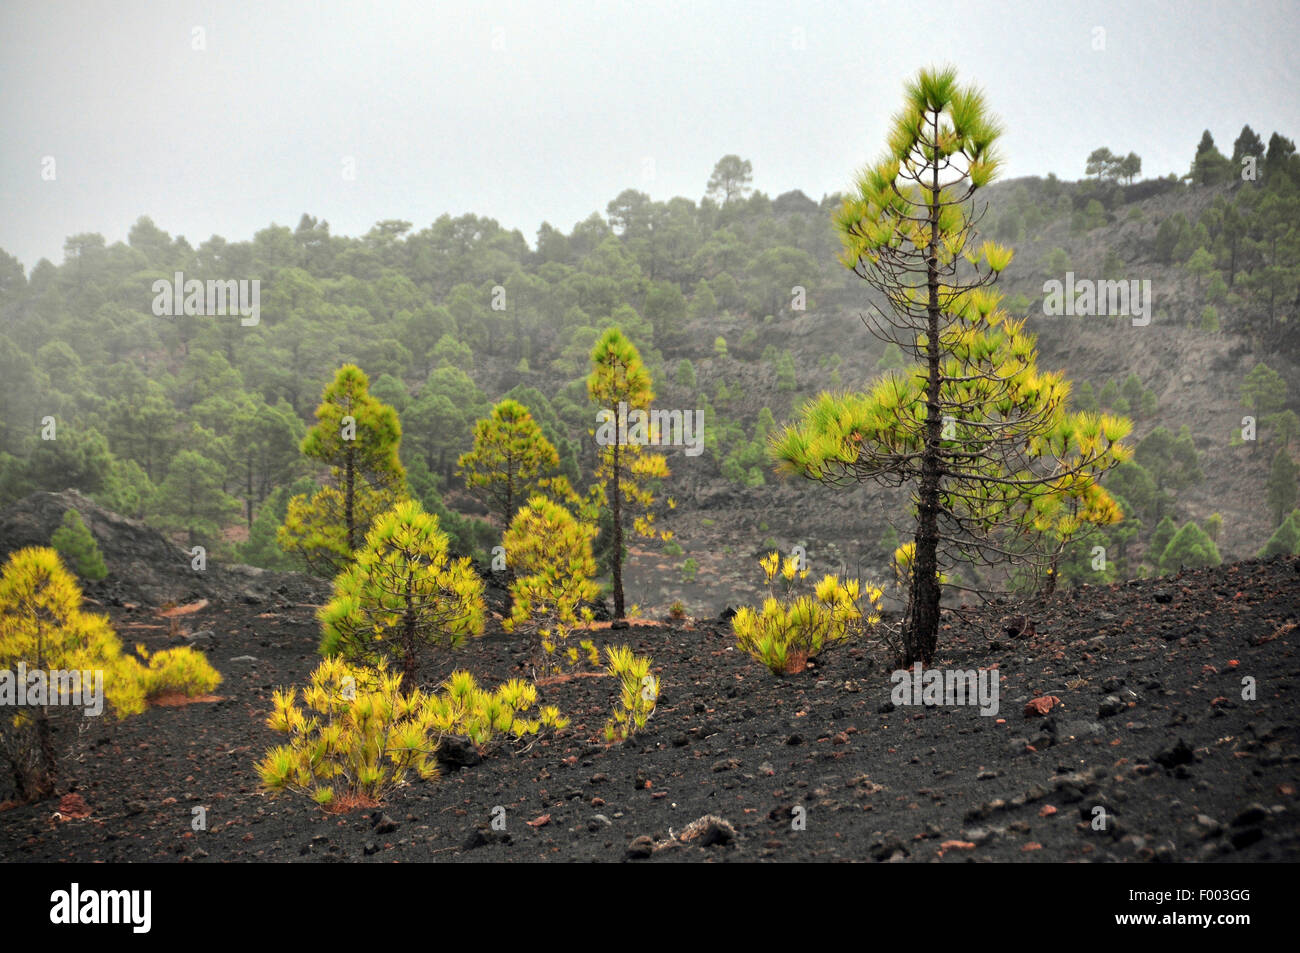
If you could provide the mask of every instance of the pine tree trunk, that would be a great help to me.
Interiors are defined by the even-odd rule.
[[[43,707],[36,711],[35,717],[40,758],[40,768],[37,775],[28,791],[32,799],[40,799],[53,793],[58,777],[58,768],[57,755],[55,751],[52,731],[47,714]]]
[[[622,620],[625,616],[625,610],[622,571],[623,530],[621,520],[621,478],[619,452],[619,445],[616,441],[613,452],[612,476],[611,480],[613,491],[611,511],[613,526],[612,578],[614,601],[614,620]]]
[[[404,695],[410,696],[416,688],[415,674],[416,670],[416,653],[418,634],[418,619],[414,601],[414,589],[415,581],[413,572],[407,572],[404,598],[405,604],[402,627],[403,659],[403,666],[401,682],[401,689]]]
[[[254,490],[253,467],[250,459],[247,464],[246,479],[246,496],[247,524],[250,532],[252,528],[254,520]]]
[[[930,205],[930,240],[927,251],[928,315],[926,353],[928,376],[926,391],[927,414],[921,478],[918,493],[918,519],[913,567],[912,613],[904,641],[905,658],[903,664],[909,666],[918,661],[928,666],[934,655],[939,624],[941,591],[937,562],[940,473],[940,445],[942,421],[940,411],[939,277],[936,238],[939,227],[939,172],[937,160],[932,163],[933,189]]]
[[[347,535],[347,545],[350,556],[356,552],[356,532],[354,511],[355,499],[355,470],[353,458],[353,449],[349,446],[345,458],[345,519]]]

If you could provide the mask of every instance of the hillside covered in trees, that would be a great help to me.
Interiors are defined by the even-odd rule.
[[[295,227],[272,224],[246,241],[171,237],[142,216],[121,244],[87,233],[68,238],[62,265],[42,260],[28,273],[11,255],[0,255],[0,506],[39,489],[78,489],[113,511],[143,519],[216,560],[283,569],[305,567],[277,538],[294,496],[317,493],[327,465],[299,451],[323,390],[343,364],[363,370],[370,394],[400,419],[400,463],[412,494],[441,518],[458,551],[488,562],[506,526],[457,466],[474,445],[476,426],[507,398],[524,405],[557,455],[550,472],[584,488],[597,466],[588,356],[605,328],[618,326],[644,359],[658,405],[699,413],[703,448],[664,447],[671,476],[658,481],[665,542],[631,542],[631,601],[664,611],[680,594],[689,612],[711,614],[754,586],[751,557],[801,544],[821,566],[846,565],[882,581],[910,528],[888,490],[865,486],[833,500],[809,483],[775,475],[768,442],[819,391],[858,387],[903,364],[903,354],[868,335],[858,316],[881,301],[836,261],[840,245],[830,218],[842,196],[768,195],[754,188],[750,163],[729,155],[718,163],[702,200],[655,201],[630,188],[566,232],[544,224],[532,242],[486,218],[444,216],[425,227],[386,219],[358,238],[333,235],[329,223],[304,214]],[[1266,142],[1245,126],[1226,157],[1206,131],[1185,175],[1136,180],[1132,162],[1100,149],[1090,157],[1087,180],[1019,179],[990,186],[980,229],[1016,252],[1002,279],[1003,305],[1038,335],[1045,365],[1066,371],[1073,408],[1131,417],[1135,455],[1104,477],[1125,518],[1070,543],[1059,566],[1062,584],[1109,581],[1296,548],[1300,517],[1295,517],[1300,285],[1300,161],[1290,140],[1274,132]],[[1047,315],[1045,281],[1080,278],[1152,281],[1149,324],[1120,317]],[[247,276],[261,280],[258,315],[155,314],[155,281],[171,282]],[[609,542],[597,539],[602,569],[608,571]]]

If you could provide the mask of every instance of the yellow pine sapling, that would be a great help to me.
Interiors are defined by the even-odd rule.
[[[83,612],[81,591],[53,548],[33,547],[12,552],[0,573],[0,746],[13,773],[18,794],[24,801],[51,795],[60,777],[60,766],[75,742],[81,717],[103,713],[105,700],[119,718],[139,712],[156,692],[155,679],[166,676],[168,685],[189,695],[205,693],[221,678],[200,654],[188,649],[159,654],[163,659],[158,668],[146,670],[132,657],[122,653],[122,647],[106,616]]]
[[[435,757],[438,741],[437,711],[432,697],[418,690],[403,691],[401,676],[380,662],[377,668],[351,665],[338,656],[324,659],[313,672],[307,688],[275,691],[267,727],[290,736],[290,742],[271,748],[256,767],[264,787],[274,795],[288,790],[306,795],[323,807],[340,810],[379,803],[412,775],[427,780],[439,774]]]
[[[854,580],[841,581],[836,575],[827,574],[816,584],[813,594],[803,594],[783,603],[771,591],[778,578],[783,581],[789,594],[798,580],[807,578],[808,570],[800,567],[800,558],[791,555],[783,561],[778,553],[772,552],[760,562],[770,592],[758,613],[751,607],[742,607],[731,620],[738,647],[765,665],[775,674],[792,674],[803,670],[809,660],[831,647],[846,642],[879,623],[883,592],[880,588]]]
[[[473,449],[459,458],[457,474],[464,478],[467,489],[479,496],[498,517],[502,526],[508,526],[522,503],[538,488],[548,486],[559,467],[559,455],[554,446],[543,436],[541,428],[524,405],[512,399],[504,399],[494,407],[489,418],[478,421],[475,428]]]
[[[485,621],[484,585],[467,558],[455,559],[448,554],[449,537],[440,530],[437,515],[424,511],[418,500],[405,500],[378,518],[354,559],[334,580],[333,597],[317,614],[324,630],[320,649],[323,655],[341,655],[349,662],[374,665],[385,659],[399,663],[404,690],[415,690],[419,651],[422,646],[453,648],[469,637],[483,634]]]
[[[655,433],[636,434],[626,425],[630,412],[646,411],[655,397],[650,374],[643,364],[637,349],[617,327],[610,327],[598,340],[591,353],[591,371],[587,379],[588,397],[599,409],[599,424],[592,432],[597,444],[597,463],[592,491],[595,508],[607,507],[611,517],[612,537],[609,542],[615,621],[626,618],[623,578],[624,523],[628,511],[638,512],[633,521],[633,530],[646,538],[670,539],[671,533],[657,533],[653,526],[654,514],[649,511],[654,502],[653,483],[670,475],[665,457],[661,454],[646,452],[645,445],[658,440]]]
[[[544,729],[561,730],[569,725],[569,719],[562,717],[557,706],[544,705],[531,718],[528,713],[537,704],[537,689],[533,684],[519,679],[511,679],[491,691],[480,687],[470,672],[458,670],[449,677],[433,697],[434,727],[441,733],[467,736],[479,749],[487,748],[499,734],[515,740],[536,736]]]
[[[356,365],[344,365],[323,392],[321,404],[316,409],[317,423],[309,429],[301,445],[303,455],[329,468],[331,482],[309,498],[304,494],[292,498],[277,537],[285,552],[299,554],[314,572],[333,575],[346,565],[367,534],[373,520],[407,494],[406,473],[398,455],[402,431],[396,410],[370,395],[368,378]]]
[[[161,696],[180,694],[192,697],[211,693],[222,681],[220,674],[211,666],[200,652],[188,646],[164,649],[151,655],[143,644],[137,644],[134,651],[144,664],[139,671],[139,679],[146,699],[151,701]]]
[[[535,638],[534,677],[551,673],[556,667],[553,658],[579,620],[580,603],[594,599],[600,589],[594,581],[597,566],[591,549],[596,527],[578,520],[563,506],[537,494],[517,512],[503,540],[508,562],[516,575],[510,589],[513,602],[510,616],[502,625],[508,631],[530,632]],[[585,639],[581,647],[594,666],[600,660],[593,644]],[[570,646],[564,651],[570,665],[576,665],[581,659],[578,649]],[[581,619],[591,621],[590,609],[582,609]]]
[[[620,694],[605,728],[606,741],[624,740],[645,728],[656,707],[660,692],[660,679],[651,673],[653,661],[649,656],[636,656],[628,645],[605,647],[607,662],[606,673],[618,680]]]

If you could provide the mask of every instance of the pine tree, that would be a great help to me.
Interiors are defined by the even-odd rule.
[[[284,551],[299,554],[313,571],[335,574],[351,559],[375,519],[407,495],[406,474],[399,457],[401,429],[396,411],[369,395],[367,376],[356,365],[344,365],[323,392],[316,414],[317,422],[307,433],[300,448],[305,456],[329,468],[331,482],[309,499],[303,494],[291,500],[278,539]]]
[[[553,667],[548,660],[578,622],[580,604],[595,598],[600,589],[595,582],[596,564],[592,551],[592,541],[597,531],[595,526],[575,519],[568,509],[542,495],[534,495],[515,515],[503,538],[508,565],[516,576],[511,586],[512,610],[504,625],[507,631],[525,630],[533,634],[541,651],[534,656],[534,670],[543,673]],[[570,650],[570,661],[577,661],[577,650]]]
[[[905,373],[887,376],[867,394],[821,396],[804,407],[802,420],[777,438],[772,451],[782,470],[827,483],[872,480],[889,485],[911,484],[916,525],[902,663],[930,662],[936,651],[944,573],[959,561],[994,562],[1011,552],[1042,567],[1060,552],[1059,544],[1089,521],[1112,522],[1123,515],[1095,479],[1128,454],[1120,442],[1132,426],[1125,420],[1067,413],[1068,384],[1061,375],[1038,371],[1033,337],[999,307],[999,295],[985,289],[1012,260],[1009,248],[975,241],[973,192],[991,182],[1000,164],[991,147],[999,134],[978,90],[958,87],[953,70],[925,71],[908,87],[905,108],[896,120],[885,159],[865,171],[834,220],[845,246],[843,263],[885,296],[890,310],[878,312],[873,331],[898,344],[914,363]]]
[[[1285,447],[1279,447],[1273,458],[1266,484],[1267,500],[1274,526],[1280,525],[1296,502],[1298,489],[1297,480],[1300,470]]]
[[[1280,524],[1260,551],[1257,556],[1262,559],[1278,555],[1300,554],[1300,519],[1293,512]]]
[[[90,581],[103,580],[107,575],[107,570],[96,540],[76,509],[65,510],[61,526],[52,533],[51,545],[82,579]]]
[[[502,527],[507,527],[524,500],[540,487],[548,485],[559,464],[558,451],[545,437],[527,407],[515,400],[507,399],[500,402],[494,407],[489,418],[478,421],[475,429],[473,450],[459,457],[457,475],[463,477],[469,490],[478,494],[497,516]]]
[[[468,637],[481,635],[484,629],[483,581],[474,571],[468,558],[454,559],[448,554],[448,539],[434,514],[426,513],[416,500],[403,500],[376,519],[355,559],[334,579],[332,600],[317,613],[323,627],[322,656],[341,655],[348,662],[377,666],[383,660],[400,662],[403,690],[408,693],[415,691],[419,649],[423,646],[454,648]]]
[[[1217,544],[1222,533],[1223,522],[1223,518],[1220,513],[1214,512],[1205,521],[1204,529],[1211,540]]]
[[[623,572],[623,554],[626,511],[635,508],[647,511],[655,501],[649,482],[668,477],[669,471],[664,456],[643,449],[653,436],[646,412],[654,398],[651,379],[636,348],[616,326],[603,333],[591,353],[591,372],[587,379],[588,398],[599,407],[596,437],[598,462],[595,472],[595,500],[610,516],[610,548],[615,620],[625,619]],[[633,523],[634,529],[642,536],[654,537],[653,513],[643,512]]]
[[[1160,567],[1161,572],[1167,575],[1177,572],[1181,569],[1208,568],[1220,565],[1222,560],[1215,544],[1209,537],[1195,522],[1189,521],[1173,537],[1161,556]]]
[[[1157,427],[1137,444],[1135,459],[1151,473],[1159,489],[1180,490],[1201,481],[1205,477],[1199,466],[1199,456],[1187,425],[1183,425],[1176,437],[1163,426]]]
[[[239,517],[240,503],[221,489],[225,474],[219,463],[194,450],[184,449],[173,457],[165,478],[151,501],[150,514],[158,525],[167,530],[185,533],[189,546],[202,541],[210,548],[220,543],[220,534],[224,525]]]
[[[1155,567],[1159,567],[1165,551],[1177,531],[1177,526],[1170,517],[1167,515],[1161,518],[1154,531],[1150,540],[1146,556],[1148,562]]]
[[[50,683],[40,701],[34,701],[30,683],[26,691],[28,704],[18,709],[14,683],[20,663],[29,672],[102,672],[105,696],[119,717],[144,710],[144,692],[132,659],[121,654],[121,645],[105,616],[83,612],[81,591],[54,549],[34,547],[13,551],[0,572],[0,702],[6,714],[0,720],[0,747],[9,763],[19,795],[24,801],[49,796],[60,778],[61,763],[76,738],[84,707],[67,704],[73,686]]]

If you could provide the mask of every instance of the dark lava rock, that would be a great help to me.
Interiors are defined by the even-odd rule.
[[[891,860],[900,855],[904,857],[910,856],[908,851],[902,842],[898,840],[892,840],[875,845],[872,849],[872,857],[877,861],[883,862]]]
[[[443,766],[453,770],[475,766],[481,763],[483,759],[481,754],[471,740],[463,736],[448,735],[444,736],[436,752],[436,759]]]
[[[376,834],[386,834],[397,830],[399,825],[388,815],[381,812],[375,812],[372,816],[372,827]]]
[[[1160,751],[1153,755],[1153,760],[1165,768],[1172,768],[1176,766],[1192,763],[1194,759],[1194,752],[1181,737],[1176,744]]]
[[[1252,803],[1232,819],[1232,826],[1239,827],[1257,824],[1265,819],[1268,815],[1268,810],[1258,803]]]
[[[490,844],[499,843],[505,845],[511,845],[511,836],[508,832],[487,830],[475,828],[470,834],[462,846],[462,851],[470,851]]]
[[[1098,714],[1098,718],[1107,718],[1119,714],[1124,711],[1127,707],[1121,698],[1115,695],[1108,695],[1103,701],[1099,707]]]
[[[677,838],[684,843],[692,843],[701,847],[726,846],[734,842],[737,836],[734,826],[724,819],[715,815],[706,815],[689,824]]]
[[[1173,598],[1172,593],[1167,590],[1161,589],[1155,591],[1153,594],[1154,601],[1160,604],[1167,604],[1171,603]]]
[[[627,859],[645,859],[652,855],[654,847],[654,842],[648,835],[641,835],[633,839],[629,845],[626,852]]]

